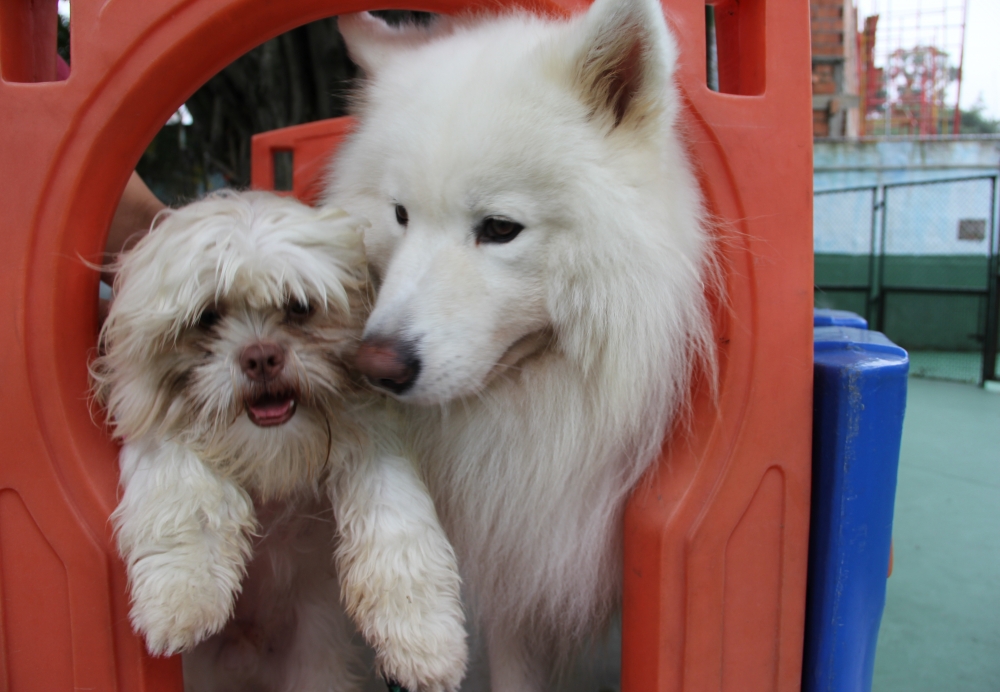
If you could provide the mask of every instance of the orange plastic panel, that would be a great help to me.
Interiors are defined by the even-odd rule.
[[[352,118],[344,117],[289,127],[254,136],[252,140],[251,186],[255,189],[275,191],[274,155],[280,152],[292,152],[292,190],[288,193],[309,204],[316,203],[323,190],[331,154],[351,130],[353,123]]]
[[[98,258],[117,199],[144,148],[167,118],[196,88],[239,55],[281,32],[322,17],[386,5],[365,0],[73,0],[71,76],[55,83],[36,41],[49,42],[44,25],[29,41],[12,21],[45,4],[34,0],[0,0],[0,222],[5,246],[0,258],[0,353],[7,364],[0,408],[0,690],[181,690],[178,659],[149,659],[128,625],[124,573],[113,548],[107,518],[116,501],[116,449],[88,411],[86,365],[96,340],[97,275],[81,260]],[[701,387],[688,431],[673,436],[661,465],[627,507],[623,631],[623,689],[627,692],[717,690],[796,690],[800,679],[808,525],[811,388],[811,155],[808,5],[800,0],[746,0],[733,4],[732,26],[720,30],[720,54],[727,58],[725,94],[705,88],[704,1],[671,0],[667,11],[680,39],[688,132],[710,206],[718,220],[726,296],[719,303],[717,322],[722,368],[717,402]],[[322,162],[323,124],[302,127],[303,139],[271,140],[294,153],[294,193],[311,198]],[[459,0],[419,0],[408,7],[449,13],[471,6]],[[558,15],[578,8],[572,0],[516,3]],[[481,6],[495,11],[498,2],[482,0]],[[261,138],[254,154],[267,151]]]
[[[5,81],[30,82],[55,81],[57,74],[57,4],[53,2],[33,2],[29,0],[0,0],[0,74]]]
[[[765,65],[767,40],[766,23],[766,0],[715,0],[714,5],[716,25],[719,90],[724,93],[742,95],[761,95],[765,92],[767,72]]]
[[[807,2],[750,0],[716,4],[721,88],[734,93],[714,93],[705,87],[705,44],[701,3],[680,2],[668,8],[682,45],[681,80],[689,100],[689,134],[711,208],[720,221],[729,311],[719,309],[718,331],[723,371],[717,408],[701,390],[690,435],[676,434],[656,476],[634,495],[626,513],[623,640],[623,689],[756,691],[800,688],[809,509],[812,361],[810,328],[812,272],[812,182],[808,14]],[[727,71],[738,86],[725,89]]]

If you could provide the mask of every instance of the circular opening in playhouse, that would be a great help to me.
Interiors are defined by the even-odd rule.
[[[135,169],[162,202],[172,206],[183,204],[213,190],[224,188],[246,189],[251,185],[251,137],[256,134],[347,114],[350,87],[357,70],[350,60],[337,28],[336,17],[317,20],[284,33],[251,50],[228,65],[192,94],[149,143]],[[286,156],[275,156],[275,190],[291,190],[292,163],[290,151]]]

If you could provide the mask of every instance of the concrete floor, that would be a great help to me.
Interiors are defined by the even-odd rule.
[[[894,572],[887,585],[887,598],[877,650],[873,692],[997,692],[1000,688],[1000,396],[967,384],[910,378],[897,490],[894,525]]]
[[[910,366],[909,370],[911,377],[915,375],[922,377],[955,381],[975,384],[980,381],[982,370],[982,354],[977,352],[917,352],[911,351],[909,355],[910,359]]]

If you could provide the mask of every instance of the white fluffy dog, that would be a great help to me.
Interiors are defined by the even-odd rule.
[[[622,509],[630,491],[650,466],[684,403],[695,367],[714,373],[714,349],[705,295],[711,252],[701,196],[676,124],[681,102],[672,78],[677,51],[657,0],[597,0],[585,14],[565,21],[514,13],[482,21],[456,19],[430,28],[391,28],[368,14],[340,18],[351,54],[367,74],[357,101],[358,126],[336,158],[328,201],[372,221],[364,240],[380,288],[357,361],[369,379],[408,403],[409,437],[427,466],[429,483],[485,635],[493,692],[545,691],[557,666],[603,630],[620,601]]]
[[[131,588],[131,621],[154,655],[193,650],[184,662],[188,690],[344,691],[360,689],[345,609],[375,651],[379,672],[415,691],[456,690],[465,670],[466,644],[455,559],[418,473],[402,455],[383,402],[360,386],[345,365],[354,355],[368,306],[367,272],[358,223],[340,211],[311,209],[294,201],[262,193],[221,193],[163,215],[157,227],[119,261],[115,299],[102,331],[102,354],[92,367],[100,400],[106,402],[116,436],[124,441],[120,456],[122,499],[113,517]]]

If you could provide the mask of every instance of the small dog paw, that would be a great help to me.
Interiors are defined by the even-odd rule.
[[[397,689],[412,692],[452,692],[458,689],[465,673],[467,657],[467,647],[464,637],[458,639],[448,635],[448,629],[435,631],[433,625],[420,636],[411,636],[384,647],[377,647],[375,664],[389,683],[390,690]]]
[[[143,635],[149,652],[154,655],[171,655],[190,649],[207,637],[221,630],[231,615],[238,581],[222,578],[204,562],[181,565],[168,561],[164,555],[153,555],[137,561],[130,569],[132,602],[130,619],[135,630]]]

